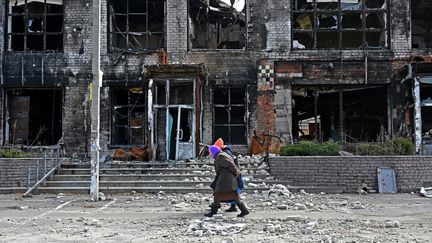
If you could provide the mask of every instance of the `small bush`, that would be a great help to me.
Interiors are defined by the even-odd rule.
[[[285,156],[333,156],[338,155],[339,149],[339,144],[331,142],[320,143],[309,141],[302,141],[300,142],[292,145],[288,145],[281,148],[281,150],[280,155]]]
[[[391,149],[389,149],[389,147],[384,144],[377,144],[369,143],[365,143],[363,144],[359,144],[356,148],[356,154],[359,155],[391,155],[392,153]]]
[[[20,158],[29,157],[29,155],[25,153],[20,150],[14,149],[0,149],[0,158]]]
[[[406,138],[398,137],[399,138],[392,139],[389,143],[394,146],[393,147],[394,154],[399,155],[410,155],[414,154],[415,148],[415,146],[411,140]]]

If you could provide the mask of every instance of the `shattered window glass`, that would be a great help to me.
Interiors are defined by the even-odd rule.
[[[8,0],[8,22],[7,26],[8,31],[7,46],[8,51],[63,51],[63,0]]]
[[[387,7],[386,0],[292,0],[293,32],[292,49],[349,49],[353,48],[357,49],[372,48],[377,49],[388,48],[388,38]]]
[[[189,46],[193,49],[242,49],[245,47],[246,29],[246,0],[210,0],[206,1],[196,0],[189,0],[189,14],[188,18],[189,24]]]
[[[165,0],[123,0],[125,1],[108,0],[108,4],[110,19],[109,31],[110,45],[111,50],[125,50],[136,51],[157,50],[165,47]]]
[[[221,138],[228,144],[246,144],[246,90],[243,88],[233,88],[215,88],[213,94],[213,130],[214,140]]]

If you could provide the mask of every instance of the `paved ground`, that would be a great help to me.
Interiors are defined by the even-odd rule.
[[[234,213],[224,213],[217,219],[204,218],[202,214],[209,209],[210,195],[196,194],[175,195],[162,193],[156,194],[140,194],[134,193],[119,195],[107,195],[106,201],[90,202],[86,195],[38,195],[24,199],[17,195],[0,195],[0,242],[163,242],[432,242],[432,200],[409,194],[383,195],[376,194],[362,195],[331,195],[302,193],[292,194],[282,188],[261,194],[244,195],[245,200],[251,209],[251,215],[244,219],[237,219]]]

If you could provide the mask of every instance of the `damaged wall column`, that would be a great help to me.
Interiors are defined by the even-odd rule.
[[[414,132],[415,147],[416,154],[421,154],[422,140],[422,126],[421,109],[420,88],[420,83],[418,79],[414,78],[413,94],[414,102],[414,127],[415,125]]]

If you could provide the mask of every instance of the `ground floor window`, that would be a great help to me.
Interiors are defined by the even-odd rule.
[[[12,144],[21,144],[31,146],[53,145],[58,143],[62,135],[62,89],[10,89],[6,91],[7,95],[5,103],[6,107],[7,121],[7,143]]]
[[[293,134],[294,138],[299,140],[338,141],[342,140],[353,143],[360,142],[375,142],[382,141],[387,134],[388,121],[387,86],[377,86],[361,87],[357,86],[333,87],[297,86],[293,88]]]
[[[120,87],[111,88],[111,145],[145,145],[145,128],[146,110],[145,93],[143,87],[130,88]]]
[[[246,133],[246,92],[245,88],[221,87],[215,87],[213,94],[213,140],[221,138],[228,144],[247,144]]]

